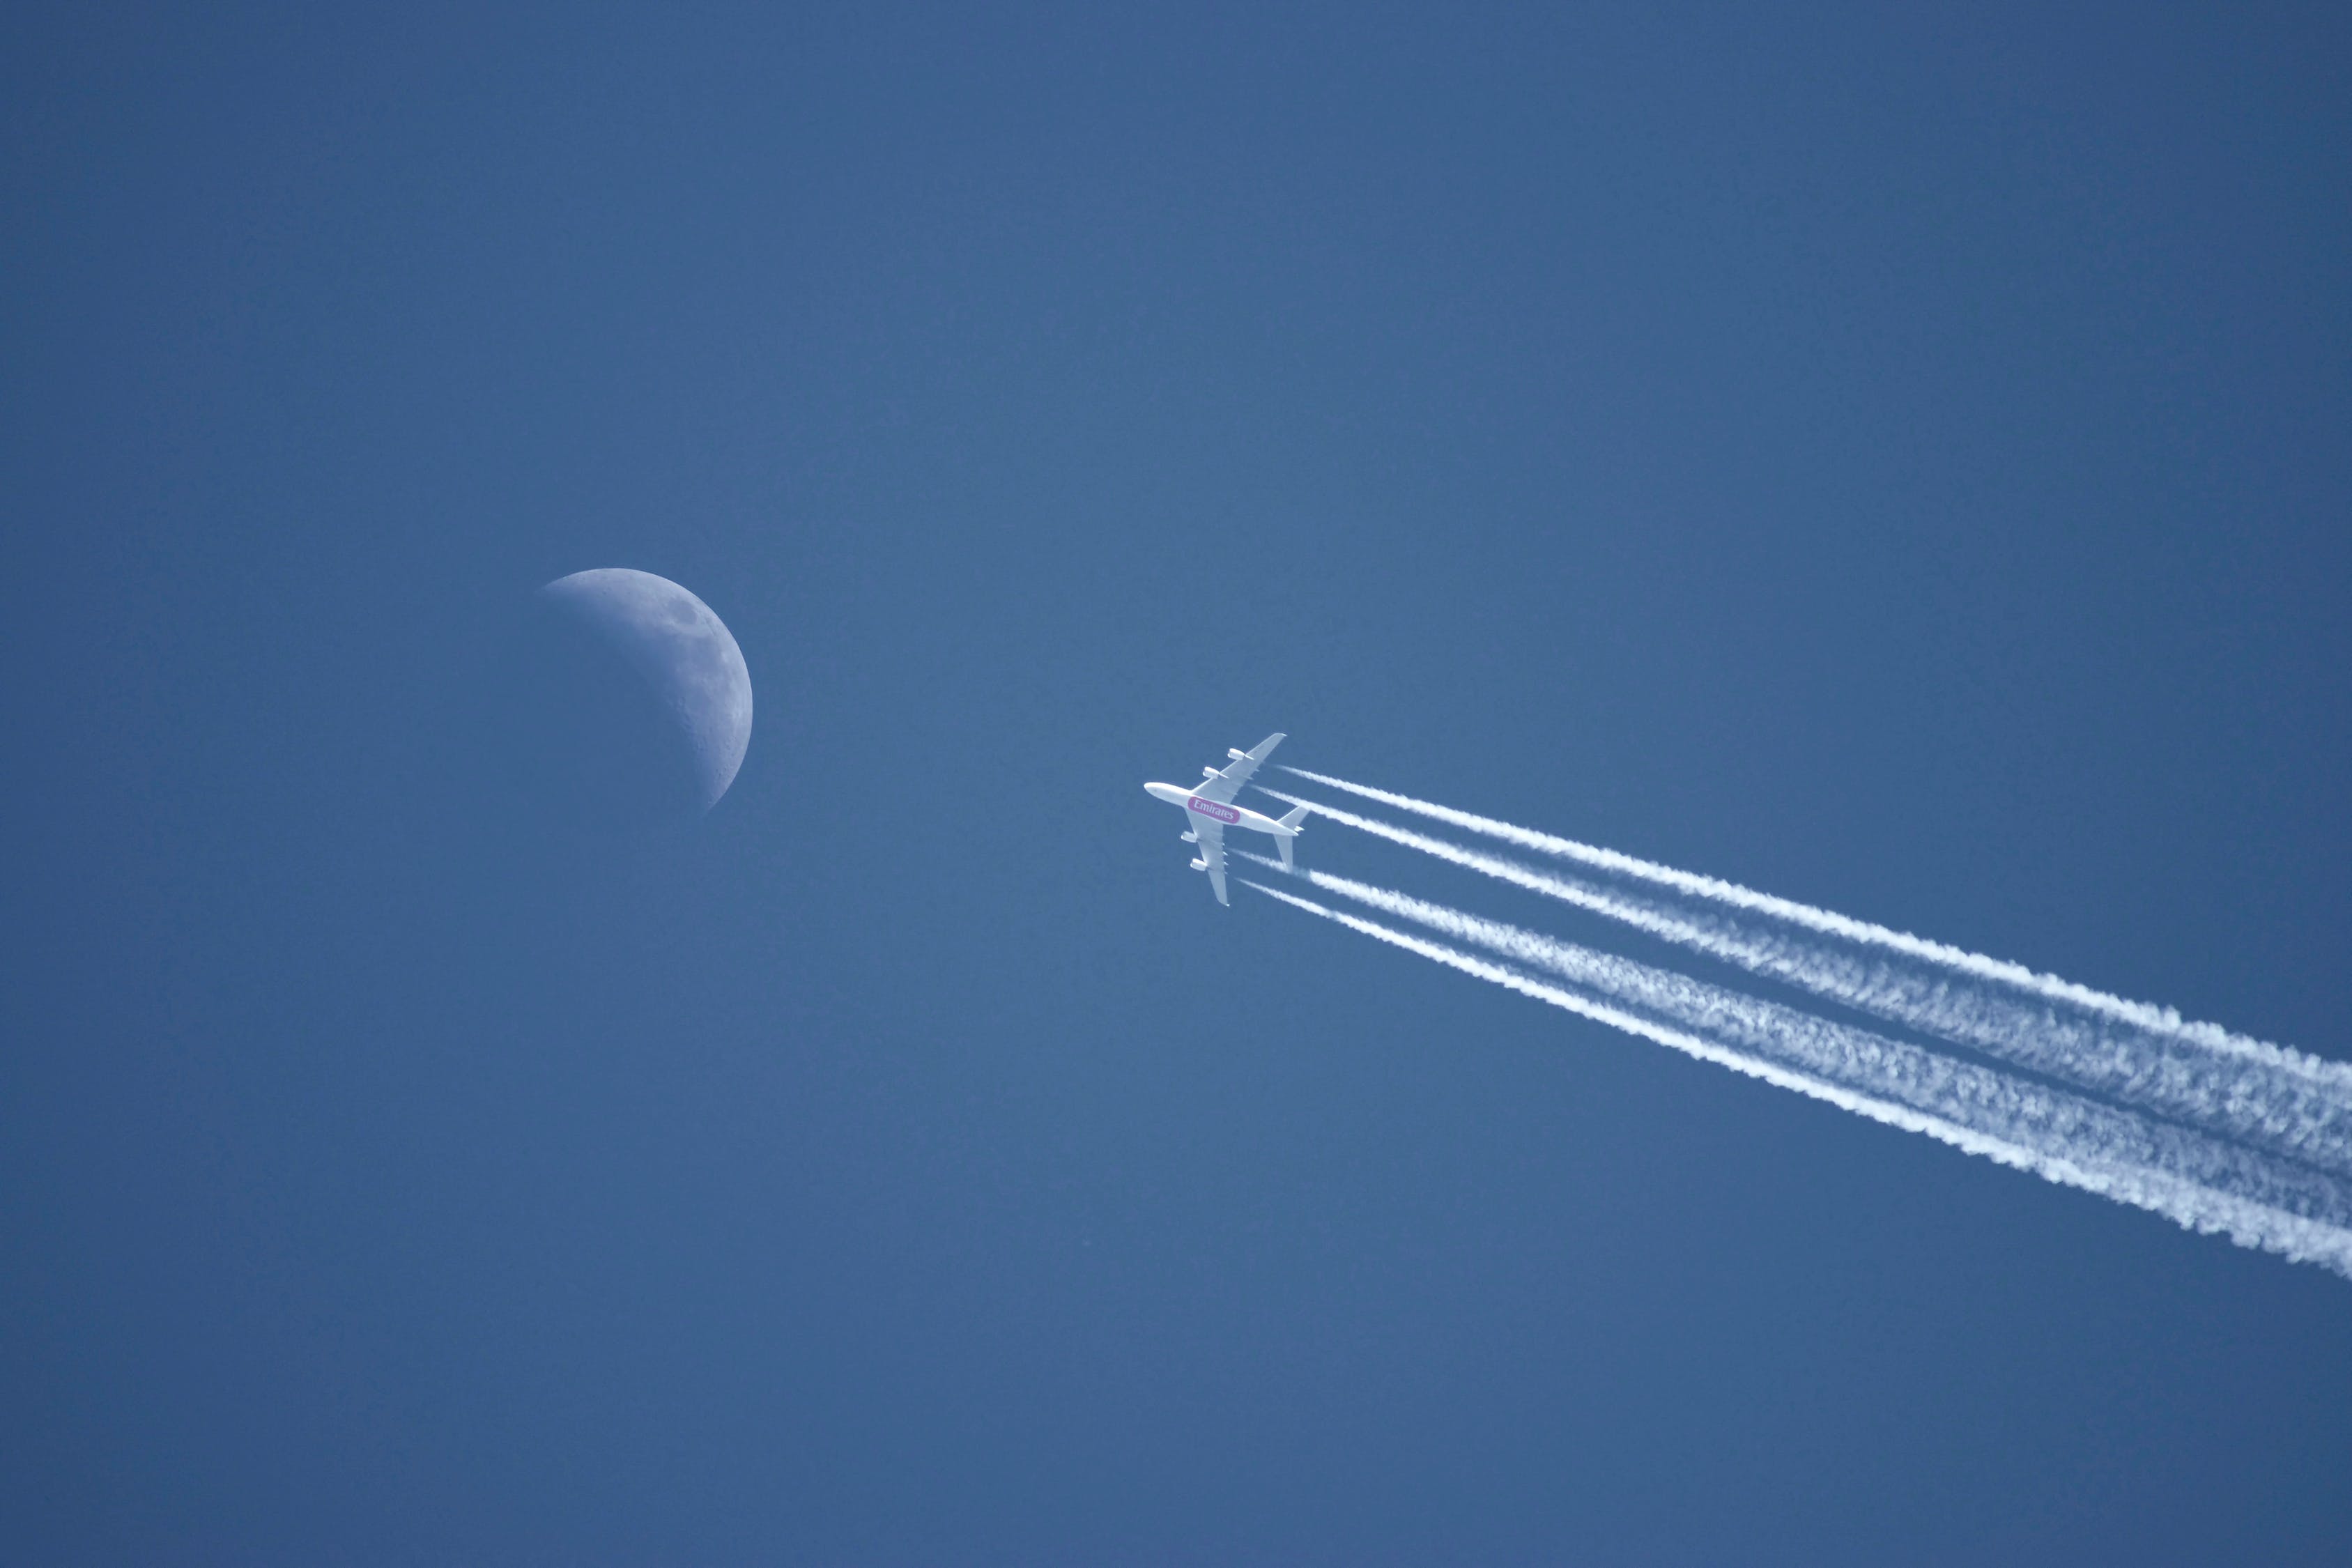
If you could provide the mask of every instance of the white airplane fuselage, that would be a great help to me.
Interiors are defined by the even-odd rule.
[[[1298,830],[1259,813],[1238,806],[1203,799],[1184,787],[1160,783],[1148,783],[1144,788],[1155,798],[1186,809],[1189,830],[1197,826],[1191,820],[1195,814],[1214,821],[1225,827],[1243,827],[1282,838],[1297,838]]]

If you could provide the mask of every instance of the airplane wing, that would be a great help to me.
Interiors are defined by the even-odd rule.
[[[1191,813],[1193,831],[1197,834],[1199,857],[1205,862],[1205,870],[1220,905],[1229,905],[1226,889],[1226,870],[1223,839],[1223,823]]]
[[[1226,768],[1206,778],[1193,793],[1202,798],[1223,804],[1230,804],[1246,784],[1257,767],[1286,736],[1276,731],[1246,753],[1233,752],[1234,759]]]

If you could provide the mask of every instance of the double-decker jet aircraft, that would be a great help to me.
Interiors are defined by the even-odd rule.
[[[1258,766],[1286,736],[1277,731],[1246,752],[1229,748],[1230,763],[1223,769],[1205,767],[1203,783],[1192,789],[1161,783],[1146,784],[1146,791],[1155,798],[1185,808],[1188,826],[1181,840],[1198,845],[1199,853],[1190,868],[1206,872],[1219,903],[1228,906],[1223,834],[1227,827],[1244,827],[1273,836],[1285,868],[1293,865],[1293,843],[1309,809],[1302,805],[1277,820],[1231,804]]]

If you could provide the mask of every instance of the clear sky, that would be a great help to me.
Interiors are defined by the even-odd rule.
[[[1286,760],[1731,878],[2345,1058],[2352,924],[2352,37],[2343,6],[791,7],[35,7],[0,51],[0,645],[6,652],[0,1105],[0,1557],[37,1563],[2172,1563],[2352,1561],[2352,1287],[1590,1026],[1245,894],[1218,910],[1144,780],[1179,780],[1280,728]],[[732,792],[692,829],[548,843],[485,778],[482,694],[533,587],[599,565],[673,577],[726,618],[751,665],[758,717]],[[1302,860],[1524,920],[1530,904],[1325,824]]]

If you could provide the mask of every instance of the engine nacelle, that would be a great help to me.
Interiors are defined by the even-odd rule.
[[[1220,770],[1213,766],[1204,766],[1202,772],[1204,778],[1213,778],[1218,776]]]
[[[1199,871],[1204,871],[1208,868],[1205,858],[1194,858],[1190,864],[1190,868]]]
[[[1180,835],[1180,842],[1190,843],[1198,843],[1198,833],[1193,831],[1187,831]]]
[[[1229,759],[1236,761],[1246,759],[1247,753],[1238,749],[1229,748],[1228,752]]]

